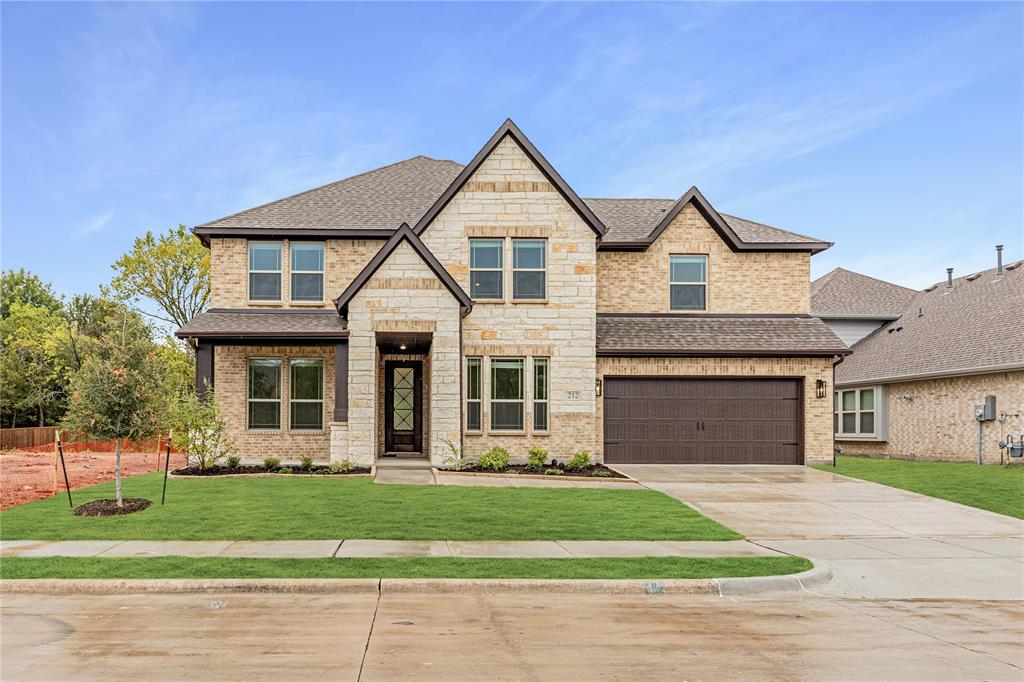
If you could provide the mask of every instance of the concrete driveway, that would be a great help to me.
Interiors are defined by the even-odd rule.
[[[836,578],[825,590],[838,596],[910,598],[1024,599],[1024,521],[870,482],[856,480],[801,466],[760,466],[622,465],[616,467],[641,481],[646,486],[675,497],[760,544],[776,550],[827,561]]]

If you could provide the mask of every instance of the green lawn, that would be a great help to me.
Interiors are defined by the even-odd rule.
[[[127,579],[170,578],[416,578],[443,577],[447,578],[636,579],[672,579],[779,575],[799,572],[811,569],[811,563],[802,557],[680,558],[666,557],[568,559],[479,559],[457,558],[319,559],[252,559],[163,557],[141,558],[6,558],[0,561],[0,576],[4,579],[46,578]]]
[[[73,540],[102,539],[170,540],[407,539],[442,540],[739,540],[739,535],[668,496],[649,490],[518,488],[442,486],[377,485],[368,478],[310,477],[168,479],[166,506],[159,506],[161,474],[150,474],[124,479],[125,497],[143,497],[155,501],[149,509],[125,516],[98,518],[72,516],[63,494],[0,512],[0,539]],[[114,495],[112,482],[73,491],[75,505]]]
[[[836,473],[887,485],[1019,518],[1024,518],[1024,467],[1018,466],[1007,468],[995,464],[977,465],[972,463],[889,460],[842,456],[837,459]],[[814,465],[825,471],[834,471],[829,465]]]

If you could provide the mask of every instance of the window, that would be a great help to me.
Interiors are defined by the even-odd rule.
[[[321,430],[323,426],[323,361],[310,359],[293,359],[290,363],[290,428],[298,430]]]
[[[248,246],[249,258],[249,299],[255,301],[279,301],[281,297],[281,250],[282,246],[280,242],[249,242]]]
[[[281,360],[275,359],[250,359],[248,363],[248,429],[280,429],[281,389]]]
[[[670,260],[670,309],[675,310],[693,310],[702,311],[706,309],[707,256],[698,256],[671,255]]]
[[[491,421],[490,425],[493,430],[521,431],[524,427],[524,359],[493,359],[491,363],[491,400],[490,405]]]
[[[467,358],[466,414],[466,430],[471,431],[480,431],[482,427],[481,407],[482,389],[482,358]]]
[[[503,299],[503,259],[504,239],[470,239],[470,296],[474,299]]]
[[[291,300],[296,301],[309,301],[322,302],[323,296],[324,244],[312,242],[292,242],[290,251],[291,255]]]
[[[513,251],[513,300],[543,300],[546,296],[546,240],[513,239],[512,243]]]
[[[834,397],[834,429],[836,435],[867,436],[876,436],[875,404],[876,388],[864,388],[836,391]]]
[[[548,431],[548,358],[537,358],[533,360],[534,376],[533,411],[533,430],[538,431]]]

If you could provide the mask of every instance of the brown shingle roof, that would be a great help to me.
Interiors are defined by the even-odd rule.
[[[342,338],[348,335],[346,323],[335,310],[306,311],[276,310],[272,311],[225,309],[212,309],[196,316],[174,334],[179,337],[212,338],[271,338],[279,336],[293,338]]]
[[[777,316],[651,315],[599,315],[597,319],[597,351],[599,355],[678,355],[785,356],[827,356],[848,354],[849,350],[823,322],[815,318],[802,316]]]
[[[853,354],[836,368],[836,383],[846,385],[920,377],[977,373],[989,370],[1024,368],[1024,326],[1019,323],[1024,304],[1024,265],[1009,265],[1001,280],[996,281],[994,269],[956,279],[953,290],[947,294],[944,283],[914,296],[907,304],[902,317],[885,325],[853,346]]]
[[[823,317],[837,317],[850,316],[859,317],[876,315],[881,319],[898,316],[905,310],[908,303],[919,292],[905,287],[840,268],[836,269],[811,282],[811,306],[812,314]]]

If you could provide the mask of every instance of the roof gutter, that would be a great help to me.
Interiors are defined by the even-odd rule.
[[[853,351],[848,350],[824,349],[808,349],[777,351],[759,349],[721,350],[650,349],[622,348],[620,349],[598,349],[595,354],[599,357],[709,357],[736,358],[753,357],[776,358],[825,357],[843,356],[848,355]]]
[[[1024,370],[1024,364],[1020,363],[1003,365],[971,368],[959,370],[930,372],[863,379],[852,381],[836,381],[836,385],[844,387],[888,383],[897,383],[921,380],[967,376]]]
[[[332,228],[265,228],[243,227],[216,227],[199,226],[192,228],[193,234],[199,239],[203,245],[209,247],[211,238],[218,237],[249,237],[279,239],[308,239],[325,238],[348,239],[388,239],[394,234],[394,230],[384,229]]]

